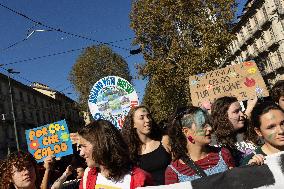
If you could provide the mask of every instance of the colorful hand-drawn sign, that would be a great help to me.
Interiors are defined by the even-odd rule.
[[[60,157],[68,155],[73,154],[72,143],[69,134],[68,128],[66,123],[64,119],[60,121],[56,122],[39,127],[31,129],[25,131],[28,148],[29,152],[33,155],[37,162],[41,162],[44,161],[45,157],[52,155],[56,157]]]
[[[235,65],[205,73],[200,76],[200,74],[194,76],[190,76],[189,82],[192,104],[196,106],[200,106],[203,101],[210,101],[211,103],[217,98],[224,96],[233,96],[237,97],[240,101],[254,98],[256,96],[260,97],[264,97],[269,95],[266,86],[260,73],[255,62],[253,61],[249,61],[239,64]]]
[[[88,104],[92,115],[94,119],[104,119],[112,122],[117,128],[121,128],[126,115],[127,115],[131,107],[134,107],[139,105],[138,97],[136,92],[133,86],[126,80],[122,78],[115,76],[108,76],[103,78],[96,82],[90,92]]]

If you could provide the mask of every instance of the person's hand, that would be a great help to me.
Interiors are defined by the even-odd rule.
[[[78,144],[79,142],[79,137],[78,133],[70,133],[70,138],[72,142],[72,144]]]
[[[44,161],[44,165],[43,165],[46,170],[50,170],[52,166],[52,165],[54,162],[54,156],[47,156]]]
[[[73,168],[70,164],[69,167],[68,165],[64,173],[66,176],[67,177],[71,175],[73,170]]]
[[[204,110],[208,111],[209,115],[211,113],[211,109],[212,103],[210,101],[206,100],[204,101],[203,101],[200,107],[201,108]]]
[[[257,96],[253,99],[251,99],[247,100],[247,107],[245,111],[245,113],[248,117],[249,119],[251,115],[251,113],[256,104],[258,100]]]
[[[265,157],[261,154],[257,154],[253,156],[248,163],[248,165],[260,165],[264,164]]]

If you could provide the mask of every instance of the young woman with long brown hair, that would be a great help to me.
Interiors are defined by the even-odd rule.
[[[164,185],[164,177],[165,171],[167,167],[171,160],[170,148],[168,141],[168,136],[163,134],[159,128],[155,123],[150,113],[149,109],[145,106],[139,106],[131,109],[128,114],[125,120],[122,130],[122,134],[124,139],[129,147],[130,155],[131,160],[139,167],[151,174],[154,181],[155,185]]]

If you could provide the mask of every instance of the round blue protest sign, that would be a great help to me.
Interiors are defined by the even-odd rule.
[[[117,128],[121,128],[124,120],[126,116],[131,108],[139,105],[138,97],[136,92],[133,86],[126,80],[120,77],[114,76],[108,76],[101,79],[95,83],[91,90],[89,97],[88,105],[92,115],[95,120],[104,119],[112,122]]]

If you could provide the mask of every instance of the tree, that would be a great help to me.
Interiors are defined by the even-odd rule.
[[[228,51],[226,49],[230,41],[233,39],[234,35],[230,33],[236,5],[234,0],[137,0],[132,1],[132,9],[130,14],[131,26],[136,34],[134,44],[140,44],[146,62],[140,71],[142,75],[149,78],[149,82],[146,88],[145,95],[143,101],[149,106],[155,117],[158,121],[164,120],[179,106],[185,105],[190,103],[190,97],[188,76],[212,70],[217,67],[218,62],[227,55]]]
[[[69,79],[73,85],[75,89],[79,94],[79,102],[84,110],[86,110],[88,106],[88,99],[91,89],[96,82],[100,79],[104,77],[112,75],[121,77],[131,82],[131,78],[127,63],[121,56],[113,52],[108,46],[104,45],[97,46],[93,46],[86,48],[78,58],[76,62],[73,66],[71,71],[69,74]]]

